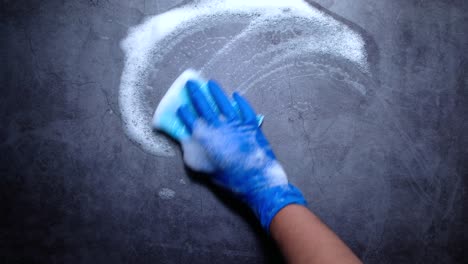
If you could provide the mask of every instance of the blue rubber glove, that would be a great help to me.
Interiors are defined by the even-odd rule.
[[[269,233],[269,227],[273,218],[281,209],[290,204],[306,204],[304,197],[298,189],[289,183],[286,175],[282,167],[278,162],[267,140],[258,126],[256,114],[247,101],[237,93],[232,94],[238,109],[236,109],[218,85],[213,81],[208,82],[209,92],[216,103],[218,109],[213,109],[202,92],[197,82],[188,81],[186,85],[193,107],[186,105],[179,108],[177,114],[191,133],[190,142],[181,143],[184,149],[184,158],[187,165],[195,170],[212,171],[212,179],[214,183],[233,193],[237,197],[247,204],[256,214],[265,230]],[[199,161],[205,159],[209,161],[205,163],[211,164],[211,168],[200,168]],[[203,151],[193,150],[198,148]]]

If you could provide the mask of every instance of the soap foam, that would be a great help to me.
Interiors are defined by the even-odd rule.
[[[168,200],[174,198],[176,193],[172,189],[166,188],[162,188],[158,193],[158,195],[161,199],[166,200]]]
[[[251,38],[270,28],[282,30],[295,26],[300,28],[304,33],[291,39],[275,45],[269,45],[264,49],[255,52],[253,60],[264,60],[274,55],[272,60],[255,70],[259,72],[251,76],[236,75],[235,68],[231,74],[241,81],[247,80],[244,92],[254,86],[247,84],[256,80],[259,76],[268,74],[268,69],[281,65],[285,60],[306,54],[327,54],[347,60],[363,70],[367,70],[367,58],[365,48],[365,43],[361,36],[347,26],[301,0],[206,0],[176,8],[162,14],[147,19],[141,24],[131,29],[127,37],[120,43],[125,55],[125,63],[120,85],[119,102],[125,131],[129,137],[147,151],[153,154],[163,156],[172,156],[174,152],[165,138],[154,133],[151,127],[151,116],[152,112],[148,112],[144,104],[147,99],[142,94],[147,85],[148,73],[151,65],[158,65],[172,49],[186,37],[198,31],[212,27],[229,19],[242,19],[248,22],[248,26],[211,57],[201,70],[207,77],[219,60],[225,60],[239,49],[239,45],[248,42]]]

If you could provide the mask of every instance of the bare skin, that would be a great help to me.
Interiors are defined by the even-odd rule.
[[[327,264],[332,263],[349,264],[362,263],[337,235],[332,231],[316,216],[304,206],[292,204],[287,206],[280,211],[273,219],[270,226],[271,235],[275,239],[288,263],[298,264],[307,263],[314,263]]]

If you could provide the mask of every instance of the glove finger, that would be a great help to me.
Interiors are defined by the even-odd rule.
[[[243,97],[236,92],[234,94],[233,92],[233,97],[236,102],[238,106],[244,122],[246,123],[255,122],[256,124],[256,113],[244,97]]]
[[[221,88],[215,81],[211,80],[208,83],[208,87],[209,91],[221,112],[226,118],[226,119],[231,120],[238,118],[237,112],[236,111],[230,101],[225,94]]]
[[[276,159],[276,157],[268,141],[262,132],[259,129],[256,135],[256,139],[258,143],[263,149],[267,155],[268,156],[273,159]]]
[[[186,83],[186,87],[188,91],[189,96],[194,107],[198,114],[208,122],[208,124],[217,124],[219,121],[218,116],[212,108],[209,103],[205,95],[200,88],[197,82],[190,80]]]
[[[189,131],[191,134],[193,130],[193,125],[197,118],[195,114],[193,112],[191,108],[187,105],[182,105],[184,106],[179,107],[177,111],[177,115],[181,120],[182,122],[186,127]]]

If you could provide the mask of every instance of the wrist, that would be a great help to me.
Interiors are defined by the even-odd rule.
[[[306,205],[307,203],[299,189],[291,184],[287,184],[285,185],[280,185],[265,189],[248,196],[246,200],[247,203],[254,212],[261,224],[264,229],[269,233],[270,224],[272,220],[279,211],[285,207],[291,204]]]

